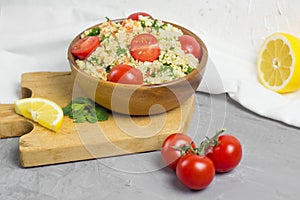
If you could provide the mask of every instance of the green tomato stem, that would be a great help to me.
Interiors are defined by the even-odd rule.
[[[187,152],[191,152],[191,153],[204,156],[209,152],[212,147],[219,145],[218,137],[227,130],[224,128],[216,132],[216,134],[211,138],[210,138],[206,136],[204,140],[200,143],[199,147],[195,148],[192,147],[192,143],[188,145],[184,145],[179,147],[177,146],[172,146],[172,148],[181,152],[181,156],[184,156]]]
[[[208,153],[211,148],[218,145],[219,143],[218,138],[222,133],[226,131],[226,129],[224,128],[216,132],[216,134],[211,138],[210,138],[206,136],[204,140],[201,142],[199,146],[196,150],[197,154],[200,155],[204,156]]]

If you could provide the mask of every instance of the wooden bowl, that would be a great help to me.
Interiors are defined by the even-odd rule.
[[[75,61],[75,58],[71,52],[71,47],[80,37],[81,33],[73,39],[68,48],[68,58],[73,76],[74,76],[74,80],[87,95],[89,97],[100,105],[115,112],[132,115],[148,115],[166,112],[179,106],[194,94],[200,83],[204,72],[208,57],[207,48],[201,39],[192,32],[181,26],[168,22],[163,21],[182,30],[183,34],[193,36],[198,42],[202,49],[202,56],[197,68],[185,76],[176,80],[160,84],[139,85],[123,84],[116,83],[98,79],[88,74],[79,68]],[[98,24],[87,29],[89,29],[98,26]],[[124,19],[114,20],[115,21],[121,21]]]

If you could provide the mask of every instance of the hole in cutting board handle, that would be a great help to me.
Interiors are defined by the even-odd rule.
[[[33,123],[25,119],[20,118],[20,116],[14,112],[14,106],[9,104],[0,104],[0,138],[5,138],[16,137],[24,135],[31,132],[32,131],[34,127]],[[32,96],[32,92],[29,88],[23,87],[22,88],[22,98],[28,98]]]
[[[19,120],[17,121],[8,122],[4,123],[0,123],[0,138],[5,138],[16,137],[24,135],[32,131],[34,127],[34,126],[31,122],[24,120]]]
[[[22,87],[22,92],[21,90],[22,94],[22,98],[30,98],[32,95],[32,90],[28,88],[24,87]]]

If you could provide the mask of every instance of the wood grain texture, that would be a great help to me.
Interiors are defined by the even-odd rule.
[[[22,117],[16,114],[15,114],[14,110],[13,105],[9,104],[0,104],[0,138],[18,137],[19,136],[23,135],[30,132],[33,128],[33,124],[29,121]]]
[[[19,142],[19,148],[21,160],[21,164],[25,167],[29,167],[59,163],[91,159],[112,156],[142,152],[151,151],[159,149],[163,141],[170,133],[177,132],[186,132],[192,119],[194,108],[194,95],[178,108],[172,110],[164,114],[150,116],[138,116],[132,117],[120,114],[110,113],[108,121],[100,122],[94,124],[86,123],[75,124],[71,119],[65,116],[62,126],[57,133],[47,129],[14,113],[13,105],[0,105],[0,138],[8,137],[21,136]],[[73,97],[84,94],[73,83],[73,78],[69,72],[39,72],[23,74],[22,79],[22,97],[43,97],[54,101],[63,108]]]

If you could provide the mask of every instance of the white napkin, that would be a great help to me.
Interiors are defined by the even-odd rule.
[[[300,90],[287,94],[280,94],[271,91],[265,88],[258,82],[255,63],[241,60],[234,58],[230,55],[220,55],[216,52],[212,51],[207,65],[207,69],[203,78],[203,80],[197,90],[200,91],[213,94],[228,93],[229,96],[246,108],[262,116],[277,120],[293,126],[300,127],[300,119],[299,115],[300,111]]]
[[[192,1],[172,0],[172,2],[156,0],[149,1],[145,0],[101,0],[67,0],[61,1],[57,0],[36,2],[29,0],[20,1],[16,0],[11,0],[0,3],[0,59],[1,63],[0,84],[0,103],[11,103],[20,97],[20,90],[21,74],[26,72],[45,71],[69,71],[66,52],[71,39],[84,29],[93,25],[104,21],[106,16],[112,19],[125,17],[136,11],[144,11],[150,13],[156,18],[176,23],[191,30],[203,39],[209,51],[209,61],[203,82],[197,90],[214,94],[223,93],[228,93],[230,97],[248,109],[260,115],[284,122],[288,124],[300,127],[300,119],[297,115],[300,111],[300,92],[282,95],[269,91],[258,83],[256,75],[256,61],[257,51],[264,37],[276,31],[288,32],[300,36],[300,27],[298,9],[300,5],[300,1],[270,0],[255,0],[243,1],[237,0],[215,1]]]
[[[253,29],[253,25],[241,27],[241,32],[244,32],[243,28],[250,33],[243,42],[236,46],[231,43],[233,41],[224,40],[220,37],[202,36],[206,39],[206,43],[209,48],[209,59],[203,81],[197,90],[213,94],[228,93],[229,96],[246,108],[262,116],[283,122],[293,126],[300,127],[300,90],[287,94],[279,94],[263,87],[259,82],[257,76],[257,70],[256,61],[259,47],[262,43],[264,38],[270,34],[278,31],[287,32],[300,37],[300,16],[290,16],[279,12],[284,12],[280,8],[280,4],[277,3],[278,15],[264,16],[263,26],[259,25],[254,26],[257,29]]]

